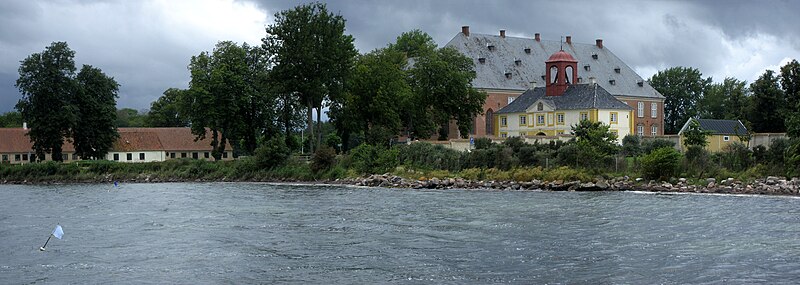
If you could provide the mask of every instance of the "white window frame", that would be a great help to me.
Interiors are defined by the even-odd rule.
[[[637,135],[641,137],[643,136],[644,130],[644,126],[642,125],[637,125]]]
[[[653,102],[652,104],[651,102],[651,118],[657,118],[658,112],[658,103]]]
[[[614,112],[611,112],[610,115],[610,123],[618,123],[618,113]]]
[[[520,115],[519,118],[519,124],[522,126],[527,125],[527,115]]]
[[[511,104],[516,98],[517,97],[513,97],[509,96],[507,100],[507,104]]]
[[[728,136],[723,136],[723,141],[730,141],[730,137]]]
[[[653,136],[657,136],[658,132],[658,126],[656,125],[652,125],[651,128],[651,135]]]
[[[644,117],[644,102],[638,102],[637,105],[637,117],[641,118]]]

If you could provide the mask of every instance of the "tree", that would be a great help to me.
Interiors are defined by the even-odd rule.
[[[153,102],[151,104],[150,110],[145,118],[145,122],[148,127],[184,127],[188,126],[188,120],[179,110],[179,106],[182,95],[188,91],[175,88],[170,88],[164,91],[163,95]]]
[[[401,35],[396,38],[396,42],[389,45],[387,48],[393,50],[404,53],[407,58],[414,58],[430,54],[436,51],[437,45],[431,36],[424,32],[418,29],[415,29],[411,31],[402,33]]]
[[[800,137],[800,64],[797,60],[793,60],[782,67],[781,68],[781,85],[786,99],[785,112],[785,125],[787,129],[787,134],[794,139]]]
[[[76,53],[69,48],[66,42],[54,42],[41,53],[34,53],[22,61],[18,71],[20,75],[15,85],[23,95],[22,99],[17,103],[16,108],[30,127],[28,135],[33,143],[33,147],[38,159],[43,161],[45,153],[51,153],[53,161],[62,161],[62,146],[65,138],[71,137],[71,130],[77,120],[75,107],[72,103],[76,88],[74,76],[76,70],[73,58]]]
[[[575,140],[579,146],[585,149],[588,149],[598,154],[605,155],[611,155],[616,153],[618,148],[616,141],[618,136],[610,131],[610,126],[600,122],[592,122],[588,120],[583,120],[571,127],[572,131],[575,136]]]
[[[624,137],[622,141],[622,145],[621,152],[624,156],[629,156],[636,157],[642,152],[641,139],[639,136],[630,134]]]
[[[659,72],[648,80],[649,84],[666,97],[665,102],[664,115],[665,133],[674,134],[678,132],[684,122],[693,117],[698,115],[698,103],[702,100],[704,91],[711,82],[711,78],[703,79],[700,71],[694,68],[680,67],[674,67]]]
[[[10,111],[0,115],[0,127],[7,128],[19,128],[23,126],[23,121],[21,113],[16,111]]]
[[[710,134],[710,132],[702,129],[699,124],[696,120],[691,120],[687,129],[683,133],[684,139],[683,144],[687,147],[694,146],[705,147],[708,143],[707,138]]]
[[[73,142],[75,149],[75,154],[84,159],[103,159],[119,136],[115,125],[116,119],[116,101],[119,84],[112,78],[104,74],[100,69],[84,64],[76,78],[78,84],[74,104],[77,108],[77,121],[72,131]]]
[[[709,85],[700,104],[700,114],[702,118],[711,119],[742,120],[747,119],[742,115],[746,113],[746,109],[748,105],[748,91],[746,81],[742,81],[728,77],[721,83],[716,83]]]
[[[784,132],[786,129],[784,123],[784,106],[787,104],[780,86],[779,79],[772,70],[766,70],[757,80],[750,85],[753,96],[751,108],[748,120],[752,123],[753,132]]]
[[[146,117],[144,114],[140,114],[137,110],[130,108],[124,108],[116,110],[116,116],[115,127],[144,127],[146,124]]]
[[[440,126],[446,131],[450,120],[456,120],[461,137],[466,137],[472,125],[473,118],[482,112],[482,107],[487,95],[483,92],[478,91],[472,87],[472,81],[476,76],[473,61],[453,48],[445,47],[427,56],[418,57],[410,73],[410,84],[415,93],[416,97],[413,101],[418,105],[417,109],[427,113],[417,114],[413,127],[410,121],[408,128],[414,130],[417,136],[428,137],[430,129],[421,127]],[[441,133],[439,138],[446,137],[447,133]],[[425,120],[432,120],[434,124],[426,123]],[[428,108],[418,108],[426,105],[427,103]]]
[[[337,101],[344,89],[344,83],[357,53],[353,44],[353,37],[345,34],[345,20],[342,16],[329,13],[325,4],[315,2],[279,12],[275,16],[275,23],[266,28],[266,37],[262,39],[264,49],[268,52],[274,64],[272,71],[273,81],[281,84],[280,92],[290,94],[306,108],[306,117],[310,135],[314,137],[313,109],[317,110],[317,125],[321,123],[321,112],[323,101]],[[317,136],[314,140],[313,146],[319,145],[322,137]]]
[[[190,66],[191,78],[189,91],[183,97],[182,110],[187,116],[191,122],[192,133],[199,139],[206,139],[207,127],[211,133],[212,156],[219,161],[229,140],[236,141],[236,129],[241,122],[238,105],[240,99],[246,89],[244,75],[247,71],[245,60],[246,50],[229,41],[218,42],[212,53],[202,52],[197,56],[192,56]]]

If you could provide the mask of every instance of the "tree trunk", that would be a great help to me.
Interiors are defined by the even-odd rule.
[[[317,146],[321,146],[322,144],[322,134],[321,115],[321,106],[317,108],[317,124],[316,124],[318,129],[317,130],[317,139],[316,144]]]
[[[309,150],[312,154],[314,151],[314,130],[313,109],[313,103],[311,98],[309,97],[307,101],[307,126],[309,134],[310,139],[309,142]]]

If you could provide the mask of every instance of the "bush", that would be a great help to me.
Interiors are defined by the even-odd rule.
[[[752,165],[752,151],[749,150],[747,146],[740,142],[735,142],[726,146],[723,153],[721,153],[724,166],[730,170],[735,171],[741,171],[745,170]]]
[[[311,168],[313,172],[318,173],[330,169],[336,162],[336,151],[332,147],[328,146],[322,146],[315,152],[312,158]]]
[[[623,138],[622,143],[621,154],[625,156],[634,156],[632,157],[638,156],[642,149],[641,142],[641,138],[636,135],[627,135]]]
[[[645,154],[649,154],[653,152],[654,150],[667,147],[674,148],[676,144],[672,141],[664,139],[655,139],[653,140],[646,140],[642,142],[642,152]]]
[[[662,147],[655,150],[649,154],[642,157],[640,164],[642,170],[642,174],[645,178],[650,179],[668,180],[669,178],[674,176],[677,170],[681,155],[673,148]]]
[[[461,163],[462,159],[462,152],[447,148],[441,145],[435,145],[428,143],[413,143],[409,145],[401,145],[396,147],[398,151],[398,160],[400,164],[412,169],[418,169],[431,170],[436,169],[454,171],[459,171],[462,167]]]
[[[474,140],[474,145],[475,149],[489,149],[493,144],[492,140],[488,138],[484,137],[480,138],[478,138]]]
[[[264,143],[255,150],[255,162],[257,167],[263,169],[271,169],[285,164],[286,161],[290,155],[290,150],[286,145],[284,139],[281,137],[274,137]]]
[[[398,160],[398,149],[390,149],[386,150],[380,147],[367,144],[362,144],[351,150],[349,155],[345,164],[360,174],[370,174],[385,173],[391,171],[397,166]]]

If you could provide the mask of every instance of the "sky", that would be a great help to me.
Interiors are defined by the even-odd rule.
[[[531,37],[539,32],[544,40],[557,40],[569,34],[576,43],[592,43],[599,38],[604,40],[604,45],[645,78],[667,68],[678,66],[694,67],[718,83],[728,76],[752,82],[767,69],[776,70],[792,59],[800,59],[800,1],[597,1],[585,0],[549,1],[500,0],[464,1],[441,0],[373,1],[347,0],[326,3],[329,10],[342,15],[347,20],[346,33],[353,35],[357,49],[363,53],[385,46],[403,32],[419,29],[429,34],[442,47],[466,25],[472,33],[495,34],[504,28],[509,36]],[[187,88],[190,79],[187,66],[192,55],[211,50],[218,41],[231,40],[239,43],[260,44],[267,26],[273,23],[275,13],[309,1],[236,0],[37,0],[2,0],[0,4],[0,113],[10,111],[22,96],[14,84],[19,75],[18,70],[21,61],[31,54],[41,52],[53,41],[66,41],[75,52],[76,68],[88,64],[101,69],[121,84],[117,107],[145,110],[168,88]]]

